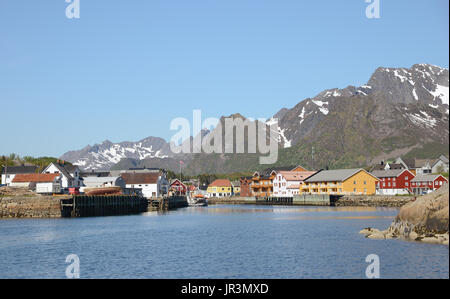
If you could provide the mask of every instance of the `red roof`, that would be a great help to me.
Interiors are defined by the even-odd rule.
[[[214,181],[208,186],[211,187],[231,187],[231,183],[230,180],[226,179],[218,179]]]
[[[56,178],[60,176],[60,174],[58,173],[46,173],[42,174],[16,174],[12,182],[15,183],[23,183],[34,182],[38,183],[43,182],[53,182]]]

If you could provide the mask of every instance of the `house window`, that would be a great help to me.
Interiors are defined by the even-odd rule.
[[[365,187],[364,189],[364,193],[367,193],[367,189]]]
[[[356,188],[354,188],[353,191],[356,192]]]
[[[367,181],[362,182],[364,183],[364,185],[368,184],[365,182]]]
[[[354,181],[353,184],[356,185],[356,181]]]
[[[409,186],[409,183],[407,182],[405,182],[405,186]]]

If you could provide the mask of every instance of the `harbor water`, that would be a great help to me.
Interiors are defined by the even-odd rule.
[[[374,253],[379,257],[381,278],[449,278],[449,246],[427,244],[397,240],[371,240],[358,233],[364,227],[387,228],[397,213],[398,209],[382,208],[297,207],[237,205],[214,205],[206,207],[191,207],[163,213],[153,212],[129,216],[58,219],[18,219],[0,220],[0,278],[66,278],[66,257],[71,254],[77,255],[80,262],[80,278],[313,278],[364,278],[367,266],[366,257]]]

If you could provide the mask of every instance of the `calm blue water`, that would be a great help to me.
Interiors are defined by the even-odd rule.
[[[358,233],[362,228],[370,226],[382,229],[387,228],[397,213],[397,209],[351,208],[275,207],[247,206],[212,206],[201,208],[186,208],[164,214],[150,213],[134,216],[64,219],[54,219],[0,220],[0,278],[65,278],[66,255],[77,254],[80,259],[81,278],[364,278],[367,265],[364,258],[371,253],[380,256],[381,278],[449,278],[449,246],[434,245],[394,240],[368,240]]]

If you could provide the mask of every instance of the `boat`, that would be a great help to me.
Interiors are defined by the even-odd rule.
[[[202,206],[207,206],[208,204],[207,200],[205,196],[200,194],[196,194],[198,195],[194,195],[192,198],[188,196],[188,200],[189,206],[193,206],[197,207]]]
[[[98,187],[96,188],[85,188],[84,190],[84,194],[87,195],[123,195],[121,187]]]

